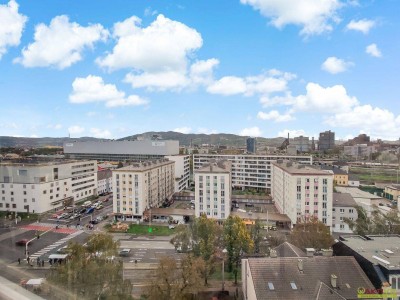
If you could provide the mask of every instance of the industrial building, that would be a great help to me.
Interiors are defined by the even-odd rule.
[[[248,153],[252,153],[255,154],[257,150],[257,142],[256,138],[255,138],[250,137],[246,139],[246,148]]]
[[[322,132],[319,134],[318,149],[321,151],[331,150],[334,149],[335,145],[335,133],[329,130],[329,131]]]

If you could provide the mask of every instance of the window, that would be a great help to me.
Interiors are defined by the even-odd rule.
[[[301,194],[299,193],[297,193],[297,200],[301,200]]]
[[[297,192],[301,192],[301,186],[297,186]]]
[[[327,185],[327,179],[323,179],[323,184],[326,185]]]
[[[24,203],[28,202],[27,201],[27,199],[24,199]]]
[[[349,209],[349,213],[353,213],[355,211],[353,209]]]
[[[274,290],[275,289],[273,283],[272,282],[268,282],[268,286],[269,290]]]
[[[32,202],[35,202],[35,198],[32,198]]]
[[[345,226],[343,225],[345,224],[340,224],[340,229],[343,230]]]
[[[16,204],[12,204],[12,208],[16,208],[17,207]]]
[[[344,213],[344,209],[340,209],[340,213],[343,214]]]
[[[297,290],[297,287],[295,283],[294,282],[290,282],[290,285],[293,290]]]

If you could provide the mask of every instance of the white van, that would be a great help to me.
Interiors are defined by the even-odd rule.
[[[84,202],[82,206],[85,207],[90,207],[92,203],[91,201],[87,201],[85,202]]]

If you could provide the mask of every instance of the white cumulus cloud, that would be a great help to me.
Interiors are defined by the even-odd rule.
[[[349,30],[352,30],[361,32],[364,34],[368,34],[370,30],[371,29],[376,25],[375,21],[366,19],[360,19],[362,20],[354,21],[356,20],[352,20],[347,24],[346,28]]]
[[[260,111],[257,115],[257,118],[264,120],[269,120],[277,122],[287,122],[295,119],[289,114],[288,113],[284,114],[280,114],[279,111],[275,110],[271,110],[273,111],[266,113]]]
[[[326,123],[332,126],[350,128],[365,132],[376,138],[398,139],[400,128],[400,116],[395,116],[390,110],[370,106],[372,105],[359,105],[348,111],[337,114],[326,119]]]
[[[78,125],[73,125],[68,128],[68,132],[73,135],[77,134],[81,134],[82,133],[85,131],[84,127],[82,127]]]
[[[246,128],[242,129],[239,133],[239,135],[243,136],[260,137],[262,135],[262,131],[257,127],[249,127],[251,128]]]
[[[180,127],[173,129],[174,132],[178,132],[180,133],[187,134],[189,133],[193,130],[189,127]]]
[[[107,139],[112,138],[112,135],[110,131],[108,130],[104,130],[97,128],[91,128],[90,131],[93,137],[98,138],[103,138]]]
[[[225,96],[241,94],[245,96],[262,95],[273,93],[286,91],[288,82],[296,76],[290,73],[286,73],[276,70],[271,70],[264,74],[253,76],[244,77],[228,76],[223,77],[211,83],[207,88],[207,92],[214,94],[225,95]]]
[[[86,27],[80,25],[74,22],[70,22],[68,16],[63,15],[52,18],[49,26],[42,23],[35,27],[34,42],[30,44],[22,50],[22,56],[15,59],[14,62],[20,63],[26,67],[54,67],[59,69],[63,69],[68,67],[82,59],[82,52],[87,48],[93,48],[94,44],[99,41],[104,41],[108,35],[108,31],[104,29],[102,25],[98,24],[90,25]]]
[[[335,74],[347,71],[348,68],[354,65],[353,64],[352,62],[348,62],[342,59],[340,59],[336,57],[328,57],[323,63],[321,67],[322,69],[332,74]]]
[[[129,106],[136,106],[149,104],[147,100],[135,95],[126,96],[125,92],[119,91],[114,84],[106,84],[100,76],[89,75],[85,78],[76,78],[72,84],[73,90],[69,97],[70,102],[79,104],[83,103],[98,102],[105,102],[106,107]]]
[[[285,130],[278,132],[278,136],[281,137],[285,137],[285,138],[289,135],[290,138],[301,136],[305,136],[306,135],[304,130],[300,129],[301,130],[293,130],[285,129]]]
[[[26,23],[28,18],[24,15],[19,13],[18,10],[19,6],[16,1],[12,0],[7,3],[9,4],[0,5],[0,60],[5,53],[6,53],[8,48],[14,46],[18,46],[20,43],[21,36]]]
[[[303,0],[299,1],[291,0],[240,0],[242,4],[247,4],[251,6],[256,10],[260,11],[261,15],[265,16],[271,20],[271,24],[277,28],[281,28],[289,24],[297,25],[302,27],[301,34],[304,35],[311,35],[320,34],[324,32],[332,30],[332,22],[338,22],[337,11],[342,5],[339,0]]]
[[[366,53],[374,57],[378,57],[376,58],[382,57],[382,53],[381,52],[375,43],[371,44],[366,47]]]

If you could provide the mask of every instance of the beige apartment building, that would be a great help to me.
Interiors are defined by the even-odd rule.
[[[170,199],[174,192],[174,185],[175,181],[174,166],[175,162],[164,159],[149,161],[133,164],[113,171],[113,211],[116,217],[126,220],[133,220],[142,218],[144,211],[150,208],[157,208],[162,205],[165,201]]]
[[[313,217],[319,220],[331,228],[332,224],[332,210],[333,182],[334,174],[330,171],[321,170],[313,166],[309,166],[280,160],[272,163],[272,185],[271,194],[277,208],[280,213],[285,214],[289,217],[293,225],[308,220]]]
[[[226,161],[213,161],[206,165],[194,171],[195,183],[195,214],[197,218],[204,213],[207,217],[219,220],[223,220],[229,217],[231,206],[231,189],[232,191],[231,182],[231,162],[224,160]]]

